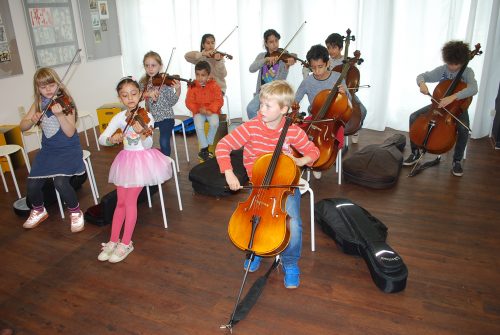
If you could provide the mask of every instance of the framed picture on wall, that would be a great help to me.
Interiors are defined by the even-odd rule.
[[[25,13],[36,66],[37,68],[42,67],[52,67],[69,64],[73,58],[78,49],[78,45],[72,7],[71,0],[23,0]]]
[[[0,79],[23,73],[16,39],[12,20],[8,1],[0,1]]]

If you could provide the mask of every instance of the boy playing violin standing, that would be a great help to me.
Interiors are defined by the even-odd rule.
[[[426,82],[437,82],[449,79],[454,79],[464,65],[468,63],[470,52],[469,45],[461,41],[450,41],[445,44],[442,49],[442,58],[445,64],[438,67],[432,70],[418,75],[416,81],[422,94],[428,95],[429,91]],[[438,108],[444,108],[456,100],[464,99],[475,95],[478,91],[477,82],[472,69],[467,66],[462,75],[461,80],[467,84],[466,88],[456,93],[443,98],[439,103]],[[451,172],[455,176],[462,177],[463,171],[461,164],[468,139],[468,131],[464,126],[457,122],[457,141],[456,141]],[[402,164],[406,166],[411,166],[417,163],[421,154],[418,147],[411,141],[411,154]],[[417,118],[422,114],[427,112],[432,105],[427,105],[410,115],[409,121],[410,127]],[[466,110],[457,118],[469,127],[469,118],[468,111]]]
[[[243,163],[251,179],[253,166],[258,157],[274,151],[285,122],[284,116],[288,111],[294,100],[294,91],[286,81],[277,80],[262,86],[259,94],[260,102],[260,108],[257,117],[239,126],[230,133],[220,140],[216,148],[216,155],[220,170],[224,175],[231,190],[237,190],[241,187],[239,181],[234,173],[231,165],[230,152],[244,147]],[[300,281],[300,271],[298,264],[301,255],[302,237],[302,221],[300,215],[300,201],[301,195],[299,189],[295,188],[294,193],[286,198],[286,211],[289,217],[290,235],[290,241],[286,249],[281,253],[281,257],[284,273],[284,284],[286,288],[298,288]],[[291,157],[297,166],[311,165],[319,156],[319,150],[307,137],[304,131],[296,125],[292,124],[289,128],[283,147],[283,152]],[[250,265],[249,271],[254,272],[258,270],[261,261],[261,257],[256,256]],[[292,146],[304,156],[299,158],[292,157]],[[245,269],[251,261],[247,259],[244,264]]]

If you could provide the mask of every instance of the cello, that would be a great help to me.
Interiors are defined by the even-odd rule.
[[[360,71],[355,65],[360,65],[365,59],[359,58],[357,62],[350,67],[346,75],[345,79],[347,87],[351,90],[352,113],[350,118],[346,125],[345,124],[344,135],[346,136],[354,134],[361,128],[362,118],[360,106],[357,98],[355,95],[359,88],[360,76]],[[346,47],[343,62],[345,63],[349,60],[348,56],[348,46],[346,43]],[[336,65],[332,71],[338,72],[342,72],[343,65]],[[360,56],[359,49],[354,52],[355,56],[358,52]],[[354,36],[352,36],[352,40],[355,41]]]
[[[467,110],[472,101],[472,97],[454,101],[447,106],[442,108],[438,107],[439,101],[445,97],[452,95],[468,87],[461,79],[462,75],[471,59],[476,55],[482,54],[481,47],[478,42],[470,53],[468,61],[462,67],[454,79],[442,80],[435,88],[432,95],[428,94],[431,98],[432,103],[429,111],[419,116],[411,125],[409,135],[412,142],[422,149],[423,153],[418,160],[420,161],[426,152],[439,155],[448,151],[453,147],[456,141],[457,133],[457,126],[456,122],[458,122],[470,132],[470,128],[462,122],[459,118],[462,113]],[[429,162],[418,170],[416,169],[418,162],[412,170],[409,176],[415,175],[422,169],[439,163],[440,156],[435,161]]]
[[[272,257],[282,252],[287,246],[290,240],[290,230],[288,224],[288,215],[285,210],[286,198],[292,192],[292,188],[299,186],[300,172],[293,159],[282,152],[288,129],[293,120],[287,116],[279,138],[273,153],[268,153],[261,156],[255,161],[252,171],[252,192],[246,201],[238,204],[237,208],[231,217],[228,226],[228,232],[231,242],[239,249],[248,253],[248,258],[252,261],[255,256]],[[262,288],[262,278],[256,281],[240,305],[239,303],[249,270],[251,262],[248,262],[233,312],[228,323],[221,326],[221,329],[227,329],[231,331],[234,325],[243,318],[256,301],[260,292],[255,292]],[[275,260],[265,277],[264,281],[272,270],[277,267],[279,261]]]
[[[358,51],[353,58],[349,59],[343,66],[341,74],[331,90],[324,90],[319,92],[315,97],[311,106],[311,110],[312,118],[309,125],[306,130],[307,135],[320,150],[320,156],[317,161],[313,164],[312,169],[321,171],[329,169],[334,163],[337,157],[339,140],[335,136],[339,128],[345,126],[351,117],[352,111],[347,95],[339,94],[338,89],[348,72],[350,67],[359,60],[360,54]],[[346,38],[346,50],[347,52],[351,38],[350,34],[352,30],[348,29]]]

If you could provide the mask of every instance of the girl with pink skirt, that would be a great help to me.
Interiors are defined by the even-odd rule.
[[[117,186],[117,205],[113,216],[110,241],[102,244],[102,251],[98,256],[98,260],[116,263],[125,259],[134,248],[131,239],[137,221],[137,201],[139,194],[144,186],[159,185],[172,177],[172,161],[170,157],[164,155],[158,150],[152,148],[153,141],[151,132],[154,124],[152,116],[148,113],[149,122],[146,117],[146,127],[141,126],[139,122],[133,122],[127,127],[127,119],[135,109],[140,100],[141,95],[139,84],[129,76],[119,81],[116,89],[120,100],[128,108],[114,116],[99,139],[99,144],[107,146],[123,143],[123,150],[118,153],[110,168],[109,181]],[[119,238],[123,226],[123,233],[121,242]]]

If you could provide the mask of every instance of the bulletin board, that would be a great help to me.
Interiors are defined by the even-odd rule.
[[[0,79],[23,73],[16,39],[8,1],[0,1]]]
[[[92,60],[121,55],[121,50],[117,10],[115,0],[78,0],[79,6],[81,22],[85,44],[87,59]]]
[[[78,45],[72,6],[71,0],[23,0],[25,13],[32,47],[35,60],[36,67],[52,67],[69,64],[73,58],[78,49]]]

